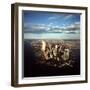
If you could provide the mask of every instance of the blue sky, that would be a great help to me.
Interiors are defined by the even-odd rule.
[[[54,12],[52,13],[48,12],[32,11],[23,11],[23,15],[24,27],[23,26],[24,30],[24,33],[38,33],[36,34],[40,33],[38,34],[47,33],[58,33],[63,34],[61,33],[70,34],[79,34],[80,32],[80,14],[76,14],[64,13],[54,13]]]

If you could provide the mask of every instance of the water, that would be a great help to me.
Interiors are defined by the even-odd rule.
[[[24,39],[80,39],[80,34],[79,33],[75,34],[71,33],[70,34],[62,33],[24,33]]]

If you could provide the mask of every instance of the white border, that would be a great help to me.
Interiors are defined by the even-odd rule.
[[[21,84],[29,84],[40,83],[55,82],[61,82],[65,81],[63,82],[67,81],[65,82],[70,81],[78,81],[85,80],[85,10],[81,10],[67,9],[61,9],[57,8],[59,9],[52,8],[48,8],[34,7],[25,7],[19,6],[18,9],[18,19],[19,17],[18,22],[19,26],[18,28],[19,34],[18,38],[19,36],[18,41],[18,51],[19,49],[18,58],[19,67],[18,70],[18,77],[19,75],[18,79],[18,83]],[[81,28],[80,26],[81,31],[80,35],[81,45],[81,57],[82,55],[81,60],[81,64],[80,62],[81,68],[81,74],[79,75],[61,76],[44,77],[42,79],[41,77],[27,78],[22,79],[22,10],[26,10],[45,11],[54,12],[52,11],[57,12],[64,12],[69,13],[67,12],[72,13],[81,13]]]

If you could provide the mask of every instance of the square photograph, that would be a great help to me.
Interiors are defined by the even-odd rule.
[[[27,10],[22,12],[23,22],[23,30],[24,36],[23,34],[24,43],[23,41],[24,49],[24,77],[35,77],[52,76],[56,76],[75,75],[80,75],[80,14],[76,13],[62,13],[39,11],[33,11]]]

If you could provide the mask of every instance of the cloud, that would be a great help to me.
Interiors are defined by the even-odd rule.
[[[64,33],[70,34],[71,33],[75,34],[80,33],[80,22],[76,22],[72,24],[65,27],[64,29]]]
[[[53,24],[52,22],[48,24],[48,28],[49,27],[53,26],[54,22]]]
[[[63,14],[59,15],[55,14],[54,16],[48,18],[48,20],[52,20],[61,19],[66,20],[74,17],[74,15],[72,14]]]
[[[70,30],[80,30],[80,22],[75,22],[75,23],[68,26],[66,28]]]
[[[49,17],[48,20],[53,20],[58,18],[54,16],[53,17]]]
[[[45,32],[49,30],[49,26],[48,28],[45,24],[37,24],[25,23],[24,26],[24,32],[27,33],[40,33]]]
[[[62,18],[63,14],[59,15],[60,14],[53,14],[53,16],[49,17],[48,20],[54,20]]]
[[[65,25],[65,24],[61,27],[57,25],[56,25],[53,23],[49,23],[48,25],[42,24],[37,24],[25,23],[24,26],[24,32],[27,33],[60,33],[73,34],[71,33],[75,34],[80,33],[80,22],[76,22],[74,23],[69,25]]]
[[[64,21],[65,20],[72,18],[74,16],[71,14],[67,15],[65,15],[64,17]]]

